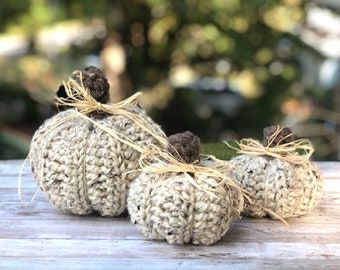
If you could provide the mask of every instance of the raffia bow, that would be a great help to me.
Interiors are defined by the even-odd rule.
[[[116,130],[102,124],[88,116],[92,112],[98,111],[106,113],[109,115],[118,115],[125,116],[147,133],[156,138],[160,145],[166,148],[167,144],[166,136],[161,136],[157,134],[164,134],[158,125],[152,125],[143,117],[137,117],[135,108],[138,104],[138,97],[143,93],[139,92],[120,102],[109,104],[103,104],[94,99],[88,90],[84,86],[82,78],[82,71],[76,71],[73,73],[79,75],[80,83],[71,78],[67,81],[63,83],[68,98],[56,97],[56,104],[76,108],[73,112],[67,115],[59,120],[54,122],[48,129],[43,131],[38,135],[48,138],[49,134],[64,123],[74,118],[81,117],[87,120],[96,126],[109,134],[114,138],[128,145],[138,151],[143,153],[144,149],[127,137]],[[19,174],[18,181],[18,194],[22,203],[27,206],[22,197],[21,188],[21,177],[23,168],[30,155],[29,153],[24,162]],[[41,155],[40,162],[44,163],[44,159]],[[40,187],[37,190],[32,199],[33,201]]]
[[[217,197],[215,188],[222,185],[238,190],[240,195],[239,199],[243,202],[244,197],[251,200],[248,196],[248,192],[244,190],[235,182],[229,177],[227,171],[232,172],[233,167],[230,163],[219,160],[213,156],[208,156],[212,163],[206,166],[203,166],[198,163],[189,164],[178,158],[172,155],[166,150],[152,145],[148,150],[144,151],[141,156],[139,162],[141,169],[141,171],[161,174],[166,173],[182,173],[185,177],[195,188],[208,193],[215,197]],[[240,203],[238,211],[241,212],[243,203]]]
[[[60,105],[77,108],[78,111],[84,114],[88,114],[94,111],[101,111],[106,112],[110,114],[125,114],[127,109],[129,105],[138,105],[138,97],[143,93],[139,92],[124,100],[113,104],[104,104],[94,99],[89,91],[85,87],[83,83],[82,75],[82,71],[74,71],[73,74],[76,74],[80,79],[79,83],[70,77],[67,81],[63,81],[63,83],[67,96],[66,98],[60,97],[56,97],[56,105]]]
[[[56,123],[56,127],[69,119],[69,118],[76,117],[83,117],[111,135],[115,138],[127,144],[142,153],[143,150],[123,135],[116,131],[102,124],[101,124],[86,115],[96,111],[107,113],[110,115],[121,115],[130,119],[143,130],[148,133],[159,141],[161,145],[166,146],[167,142],[165,138],[156,134],[163,134],[163,131],[157,126],[150,127],[150,123],[143,121],[144,118],[136,117],[136,112],[131,108],[138,105],[138,99],[142,94],[142,92],[138,92],[124,100],[116,103],[108,104],[104,104],[94,99],[90,93],[84,86],[82,78],[82,71],[76,71],[73,73],[78,75],[80,79],[80,83],[71,78],[67,81],[63,82],[67,96],[68,98],[56,97],[56,104],[76,108],[75,113],[68,116]]]
[[[271,144],[281,131],[283,129],[278,126],[275,132],[270,136],[268,146],[264,146],[262,143],[257,140],[252,139],[248,138],[246,139],[242,139],[238,142],[234,142],[237,144],[237,147],[232,146],[229,142],[224,142],[226,145],[234,150],[239,154],[242,154],[258,156],[265,155],[280,159],[294,164],[302,164],[308,161],[312,155],[314,151],[313,147],[308,139],[301,139],[290,142],[277,145],[273,147],[269,147]],[[282,140],[291,135],[291,133],[282,139]]]

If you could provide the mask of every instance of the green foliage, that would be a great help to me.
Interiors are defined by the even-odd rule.
[[[0,146],[1,150],[0,155],[0,160],[11,159],[25,159],[28,153],[30,144],[25,140],[19,136],[12,134],[14,133],[8,132],[1,132],[0,135]]]
[[[237,154],[235,150],[229,147],[225,143],[221,142],[216,142],[218,143],[202,143],[201,146],[201,152],[203,158],[206,155],[210,155],[214,156],[219,159],[224,160],[230,160],[231,158],[236,156]],[[229,142],[233,147],[237,146],[234,142]]]
[[[9,83],[17,84],[28,89],[31,95],[42,103],[46,101],[46,89],[55,90],[58,86],[55,82],[73,70],[83,68],[89,55],[98,56],[103,48],[113,40],[125,48],[127,65],[123,78],[129,93],[142,89],[157,96],[157,103],[149,111],[153,118],[162,125],[167,134],[189,130],[201,137],[202,141],[219,141],[222,133],[229,129],[235,132],[241,137],[257,137],[265,126],[278,122],[282,118],[281,103],[291,97],[302,99],[306,96],[304,91],[295,91],[294,87],[302,78],[297,56],[302,49],[315,53],[290,33],[290,27],[303,22],[304,10],[304,1],[262,0],[185,0],[181,1],[157,0],[92,0],[35,0],[25,1],[0,1],[0,30],[4,33],[20,33],[26,35],[29,41],[28,55],[22,57],[0,60],[0,66],[4,71],[0,76],[0,80]],[[234,114],[226,115],[217,110],[212,111],[211,117],[205,118],[196,113],[203,100],[197,94],[184,85],[174,87],[173,74],[177,66],[188,66],[196,78],[212,77],[224,79],[243,98],[243,104]],[[37,45],[36,35],[43,28],[52,27],[61,22],[66,22],[76,20],[86,26],[99,25],[98,22],[104,22],[106,38],[96,36],[85,42],[74,42],[59,52],[49,52],[47,47],[42,50]],[[171,91],[163,95],[158,89],[160,84],[168,84]],[[217,64],[222,59],[228,68],[218,69]],[[54,37],[56,42],[68,36],[62,35]],[[166,104],[160,108],[159,103]],[[214,146],[209,145],[207,151]]]

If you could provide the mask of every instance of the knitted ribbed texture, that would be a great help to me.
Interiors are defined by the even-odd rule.
[[[78,116],[74,117],[75,109],[68,109],[45,121],[35,133],[33,137],[29,156],[34,178],[36,182],[51,203],[57,208],[65,212],[82,215],[93,213],[97,213],[104,216],[116,216],[121,214],[126,208],[127,191],[131,181],[139,175],[135,170],[139,168],[138,161],[140,156],[139,152],[115,138],[84,117]],[[155,139],[127,117],[120,115],[111,115],[95,121],[108,127],[122,134],[141,147],[146,147],[152,143],[158,144]],[[146,114],[142,109],[131,105],[131,110],[135,112],[137,118],[148,122],[150,129],[155,130],[156,124]],[[73,114],[73,117],[63,121],[58,125],[59,121]],[[159,129],[158,134],[164,137]]]
[[[214,190],[213,194],[199,189],[190,183],[187,176],[182,173],[150,173],[144,172],[131,184],[128,197],[128,210],[132,221],[143,234],[152,239],[166,239],[169,243],[178,244],[188,243],[208,245],[213,244],[226,234],[232,221],[234,221],[238,218],[243,207],[243,198],[241,192],[233,188],[229,188],[224,185],[217,186]],[[209,178],[211,182],[216,182],[213,178]]]
[[[309,161],[303,164],[294,164],[280,159],[267,156],[258,156],[242,155],[230,160],[237,167],[233,171],[233,178],[240,183],[241,187],[250,192],[254,197],[254,203],[245,205],[243,213],[252,217],[262,217],[268,214],[274,219],[278,217],[265,211],[264,207],[270,210],[282,218],[297,217],[307,213],[316,207],[322,196],[323,182],[320,171],[315,164]]]

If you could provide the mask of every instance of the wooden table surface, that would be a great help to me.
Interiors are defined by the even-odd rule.
[[[33,179],[28,164],[24,167],[22,179],[22,194],[29,207],[25,208],[18,198],[18,175],[24,160],[0,161],[0,269],[150,269],[299,269],[340,269],[340,162],[321,162],[317,163],[323,174],[324,180],[324,195],[318,207],[305,217],[289,219],[290,228],[280,222],[264,218],[260,219],[244,218],[233,223],[230,229],[222,239],[212,246],[171,245],[164,241],[149,240],[130,222],[129,217],[107,218],[96,216],[77,216],[60,213],[47,202],[43,194],[39,193],[34,201],[30,201],[36,190],[36,185]]]

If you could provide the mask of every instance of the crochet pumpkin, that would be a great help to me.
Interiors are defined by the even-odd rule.
[[[229,229],[231,222],[237,220],[243,207],[243,196],[241,190],[231,184],[225,175],[211,166],[211,162],[186,163],[186,161],[199,161],[199,151],[190,149],[190,145],[197,144],[198,138],[189,132],[182,134],[177,134],[169,137],[169,142],[178,147],[174,149],[170,146],[168,154],[162,154],[157,158],[158,151],[145,156],[145,160],[152,160],[156,163],[149,164],[143,168],[143,172],[131,184],[128,197],[128,210],[132,221],[143,234],[152,239],[166,239],[169,243],[178,244],[191,243],[197,245],[209,245],[214,243],[224,236]]]
[[[249,139],[241,141],[239,152],[243,154],[230,160],[234,166],[232,177],[240,184],[240,186],[251,194],[252,202],[246,203],[243,212],[245,215],[258,218],[268,215],[273,219],[295,217],[301,216],[307,213],[316,207],[322,196],[323,181],[321,173],[316,164],[308,160],[313,152],[313,148],[307,140],[293,140],[292,132],[286,128],[281,128],[275,125],[264,129],[264,141],[263,145],[257,141]]]
[[[90,67],[81,72],[77,72],[76,80],[71,79],[58,90],[58,107],[65,109],[43,123],[33,136],[29,156],[31,166],[34,178],[37,184],[52,205],[61,211],[81,215],[95,213],[104,216],[118,216],[126,210],[126,202],[127,192],[132,180],[140,174],[135,170],[139,168],[138,160],[141,152],[130,146],[132,143],[141,148],[147,147],[158,142],[150,132],[165,137],[162,131],[142,109],[137,106],[137,95],[117,104],[106,104],[108,97],[109,86],[101,71],[94,67]]]

